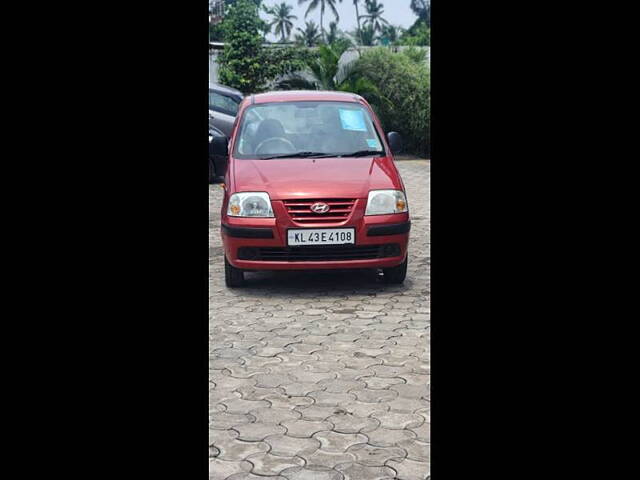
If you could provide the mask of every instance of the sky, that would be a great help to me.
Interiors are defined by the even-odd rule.
[[[383,13],[383,17],[391,24],[405,28],[410,27],[415,21],[417,17],[410,8],[410,0],[377,0],[384,6]],[[305,21],[304,15],[310,2],[298,5],[298,0],[263,0],[263,5],[272,6],[284,2],[294,7],[291,13],[299,18],[293,21],[294,25],[290,38],[293,39],[294,33],[298,33],[297,27],[304,28],[305,22],[312,20],[319,25],[320,21],[320,11],[319,6],[315,11],[311,11]],[[342,0],[342,3],[336,0],[336,8],[340,17],[338,24],[339,29],[345,31],[349,31],[353,29],[357,26],[356,19],[355,7],[352,0]],[[328,32],[329,26],[329,22],[336,20],[329,6],[325,7],[324,21],[324,27]],[[359,8],[360,16],[366,13],[364,0],[360,0]],[[267,38],[272,41],[280,40],[270,33]],[[266,21],[269,17],[264,14],[260,14]]]

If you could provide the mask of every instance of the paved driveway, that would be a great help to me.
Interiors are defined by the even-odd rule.
[[[397,161],[407,191],[412,220],[408,275],[403,286],[387,286],[372,271],[247,273],[248,287],[233,291],[225,288],[219,231],[221,191],[219,184],[210,186],[210,220],[209,433],[210,479],[228,480],[330,480],[427,479],[430,471],[430,392],[429,333],[430,317],[429,162],[423,160]]]

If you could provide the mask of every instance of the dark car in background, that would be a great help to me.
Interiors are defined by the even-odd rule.
[[[243,94],[238,90],[215,83],[209,82],[209,126],[214,127],[223,132],[227,137],[231,135],[232,128],[238,111],[238,107],[243,98]]]

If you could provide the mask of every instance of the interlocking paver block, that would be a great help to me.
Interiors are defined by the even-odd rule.
[[[226,438],[224,437],[217,438],[214,442],[214,446],[219,449],[220,453],[216,456],[221,460],[230,461],[241,461],[250,455],[258,453],[263,453],[269,451],[269,445],[263,442],[249,442],[240,440],[234,436],[229,432],[224,432],[229,434]]]
[[[262,453],[250,456],[245,459],[253,465],[251,472],[257,475],[277,475],[285,469],[297,466],[301,466],[305,464],[305,461],[299,457],[288,457],[276,456],[269,453]]]
[[[235,414],[243,414],[250,413],[250,411],[263,407],[268,407],[270,406],[269,402],[262,400],[244,400],[241,398],[233,398],[235,399],[221,401],[221,403],[226,406],[225,412]]]
[[[227,478],[226,480],[267,480],[265,479],[274,480],[288,480],[284,477],[280,476],[268,476],[268,477],[256,475],[251,473],[237,473]]]
[[[313,436],[315,433],[332,429],[333,425],[331,423],[324,421],[316,421],[304,420],[300,420],[288,421],[281,424],[286,430],[286,435],[294,437],[309,438]]]
[[[311,406],[305,407],[296,408],[296,410],[300,412],[302,416],[302,419],[309,420],[313,420],[320,421],[325,420],[335,414],[340,410],[339,407],[332,406],[328,406],[310,405]]]
[[[264,442],[271,446],[270,454],[287,457],[298,456],[302,458],[315,452],[321,445],[320,441],[314,438],[298,438],[285,435],[274,435],[265,438]]]
[[[343,464],[336,466],[336,469],[344,475],[344,480],[391,480],[395,478],[395,471],[389,467],[383,466],[367,466],[356,463],[351,463],[349,464]]]
[[[248,414],[230,414],[226,412],[217,412],[210,415],[209,427],[213,429],[219,429],[226,430],[230,428],[240,424],[249,423],[255,420],[255,418]]]
[[[323,380],[317,383],[324,387],[324,391],[330,393],[348,393],[350,390],[361,389],[365,387],[365,383],[361,381],[347,380],[333,379],[331,380]]]
[[[374,413],[383,413],[389,411],[389,406],[385,403],[372,403],[356,402],[352,402],[342,406],[346,411],[354,415],[361,417],[366,417],[370,416]]]
[[[232,428],[238,432],[238,439],[252,442],[263,441],[267,436],[279,434],[283,434],[287,431],[283,426],[271,423],[256,423],[238,425]]]
[[[391,459],[388,463],[388,466],[394,469],[397,473],[396,479],[400,480],[425,480],[430,474],[430,463],[418,462],[407,458],[399,462]]]
[[[297,379],[293,381],[304,382],[310,382],[317,383],[323,380],[328,380],[337,378],[337,373],[333,372],[312,372],[307,370],[303,371],[298,370],[291,373]]]
[[[430,443],[430,423],[425,422],[420,425],[416,427],[408,427],[409,430],[413,431],[416,435],[418,440],[428,443]]]
[[[356,459],[355,455],[348,453],[338,453],[325,451],[321,449],[319,449],[311,455],[304,457],[306,462],[306,467],[315,467],[320,466],[322,467],[333,468],[341,464],[354,462]]]
[[[385,377],[377,377],[369,377],[363,378],[367,389],[388,389],[393,385],[402,384],[404,383],[404,379],[397,377],[383,378]]]
[[[276,387],[290,383],[294,382],[295,380],[291,375],[283,374],[259,374],[252,378],[254,378],[256,382],[254,386],[263,388]]]
[[[209,459],[209,480],[225,480],[230,476],[237,473],[248,472],[252,466],[247,462],[224,461],[217,458]]]
[[[364,388],[366,389],[356,390],[349,392],[355,395],[357,400],[361,402],[368,403],[377,403],[388,402],[398,397],[398,392],[391,390],[378,390],[368,389]]]
[[[257,422],[278,424],[286,421],[299,419],[302,415],[300,413],[292,409],[282,408],[275,408],[271,406],[269,407],[256,409],[251,411],[250,414],[254,416]],[[421,417],[422,421],[425,420]]]
[[[407,458],[417,461],[429,463],[430,461],[430,444],[426,442],[422,442],[417,440],[411,440],[407,441],[399,442],[398,446],[403,449],[407,452]]]
[[[393,412],[395,411],[390,411],[383,414],[373,414],[372,417],[377,419],[381,422],[381,427],[389,429],[406,429],[421,426],[424,422],[424,417],[416,414]]]
[[[313,435],[313,437],[317,439],[321,442],[321,447],[324,451],[341,453],[346,451],[350,446],[367,442],[367,436],[363,434],[354,434],[338,433],[334,431],[323,431]]]
[[[358,444],[348,449],[347,452],[356,456],[358,463],[368,466],[381,466],[391,459],[395,459],[400,460],[406,457],[407,453],[404,449],[397,447],[380,447],[367,444]]]
[[[276,408],[287,408],[292,409],[298,407],[302,407],[312,405],[314,401],[313,399],[308,397],[302,396],[293,396],[285,394],[273,394],[265,397],[265,399],[271,403],[271,407]]]
[[[282,472],[282,475],[289,480],[344,480],[344,475],[336,470],[325,468],[327,469],[322,469],[319,467],[314,468],[302,467],[293,467]]]
[[[380,426],[380,421],[374,418],[365,417],[361,417],[348,413],[342,413],[344,414],[334,415],[326,419],[334,425],[333,431],[341,433],[365,433],[374,430]]]
[[[395,430],[383,428],[379,428],[371,432],[367,432],[368,442],[371,445],[384,447],[391,446],[397,446],[399,442],[414,439],[418,436],[415,433],[409,430]]]
[[[314,399],[316,405],[325,406],[336,406],[350,402],[356,400],[356,396],[352,393],[334,393],[323,391],[314,391],[306,395]]]

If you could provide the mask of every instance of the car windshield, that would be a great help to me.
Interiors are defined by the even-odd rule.
[[[312,157],[362,155],[377,155],[385,153],[381,141],[367,109],[357,103],[347,102],[306,101],[304,102],[285,102],[253,105],[247,108],[242,117],[237,141],[235,143],[234,157],[248,159],[266,159],[296,157]]]

